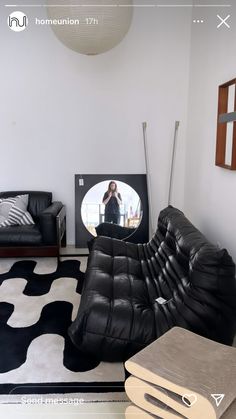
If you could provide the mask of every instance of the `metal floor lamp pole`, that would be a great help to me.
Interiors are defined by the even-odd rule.
[[[171,201],[171,197],[172,193],[173,181],[174,167],[176,152],[177,140],[177,136],[180,123],[180,121],[175,121],[175,127],[173,144],[172,151],[172,157],[170,171],[169,183],[168,200],[168,205],[170,205]]]
[[[154,234],[153,223],[153,209],[152,200],[151,183],[149,167],[148,151],[147,136],[147,122],[144,122],[142,123],[143,133],[144,155],[145,157],[145,165],[147,180],[148,201],[149,205],[149,221],[150,227],[149,232],[151,236]]]
[[[147,136],[147,122],[143,122],[142,124],[143,134],[144,153],[145,159],[145,164],[147,179],[148,200],[149,206],[150,231],[151,235],[154,234],[153,221],[153,207],[152,198],[151,183],[149,167],[148,151]],[[170,171],[169,181],[168,200],[168,205],[170,205],[172,192],[173,183],[174,167],[176,154],[177,142],[178,131],[180,123],[180,121],[175,121],[174,140],[173,139],[172,153]]]

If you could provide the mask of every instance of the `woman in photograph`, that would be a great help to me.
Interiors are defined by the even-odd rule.
[[[105,206],[105,222],[113,223],[115,224],[119,224],[120,220],[120,206],[122,202],[122,199],[120,194],[117,189],[117,185],[115,181],[111,181],[108,186],[108,190],[105,193],[103,199],[103,203]]]

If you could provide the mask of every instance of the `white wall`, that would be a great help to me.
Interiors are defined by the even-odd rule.
[[[236,10],[235,3],[229,12],[224,11],[219,14],[224,17],[231,13],[231,29],[224,28],[219,29],[215,28],[219,22],[216,15],[218,10],[204,10],[206,24],[199,26],[193,25],[191,53],[189,107],[188,120],[187,145],[186,182],[185,199],[185,210],[190,219],[214,242],[226,247],[236,261],[236,196],[235,192],[236,182],[236,173],[215,166],[215,151],[218,96],[218,86],[223,83],[236,77],[236,55],[234,49],[236,34],[236,28],[233,20]]]
[[[9,11],[1,5],[2,20],[0,27],[1,50],[0,83],[1,98],[0,103],[1,146],[0,179],[0,190],[27,189],[52,190],[55,199],[62,200],[67,206],[68,218],[68,235],[69,243],[74,243],[74,173],[145,173],[141,123],[146,120],[148,124],[148,136],[155,224],[158,211],[166,205],[171,146],[173,139],[174,121],[181,119],[182,123],[179,138],[179,149],[177,157],[173,204],[183,208],[184,192],[184,172],[185,134],[191,18],[191,10],[187,9],[136,9],[130,31],[121,44],[109,52],[99,56],[89,57],[78,54],[68,49],[57,40],[50,28],[31,25],[24,32],[18,33],[10,31],[5,23]],[[45,11],[41,9],[18,8],[27,13],[30,19],[36,16],[43,19]]]

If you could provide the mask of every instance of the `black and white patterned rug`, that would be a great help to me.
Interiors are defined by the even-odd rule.
[[[76,316],[78,310],[84,275],[80,270],[80,262],[76,260],[67,260],[60,262],[55,271],[50,271],[43,259],[38,261],[30,260],[16,262],[10,267],[0,259],[0,398],[2,402],[11,400],[16,401],[24,394],[36,394],[40,395],[57,394],[81,394],[83,400],[123,400],[125,374],[123,365],[119,363],[108,363],[100,362],[77,350],[71,342],[67,334],[68,328]]]

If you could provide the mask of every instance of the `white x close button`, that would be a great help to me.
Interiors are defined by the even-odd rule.
[[[228,24],[227,22],[231,15],[226,16],[228,17],[223,18],[219,15],[217,15],[217,16],[220,21],[220,22],[217,27],[218,29],[223,25],[225,25],[229,30],[230,28],[229,22]]]

